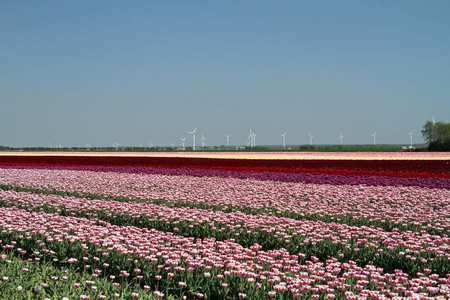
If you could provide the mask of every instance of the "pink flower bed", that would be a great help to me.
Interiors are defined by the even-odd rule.
[[[300,215],[313,215],[338,218],[348,216],[356,220],[362,219],[374,222],[392,222],[396,224],[402,224],[420,226],[424,229],[432,228],[447,234],[450,229],[449,221],[450,215],[450,191],[445,189],[433,189],[416,187],[348,185],[310,184],[263,181],[248,179],[157,175],[153,174],[140,174],[67,170],[23,169],[0,169],[0,185],[6,185],[54,190],[73,193],[102,195],[106,197],[121,197],[145,200],[163,199],[168,202],[198,205],[229,207],[236,209],[255,209],[266,213],[281,214],[290,213]]]
[[[225,231],[229,232],[231,237],[235,235],[255,235],[259,231],[268,233],[274,239],[281,239],[287,243],[297,236],[301,237],[301,244],[319,245],[325,241],[330,241],[334,244],[340,244],[352,250],[356,249],[378,248],[382,245],[386,245],[390,250],[400,249],[409,253],[413,261],[417,259],[433,257],[441,258],[445,257],[450,260],[450,238],[416,232],[400,232],[396,230],[386,232],[379,228],[349,226],[345,224],[329,223],[318,221],[296,220],[288,218],[281,218],[265,215],[251,215],[240,212],[226,213],[219,211],[215,211],[184,207],[172,208],[162,205],[143,203],[109,201],[57,196],[58,195],[38,195],[31,193],[20,193],[12,191],[0,191],[0,201],[5,204],[24,209],[35,209],[46,206],[64,210],[68,212],[86,212],[91,213],[104,212],[110,220],[119,215],[127,214],[133,218],[144,220],[156,221],[169,224],[174,228],[181,226],[199,226],[203,223],[208,224],[220,232]],[[354,247],[349,247],[352,239],[356,241]],[[409,248],[415,251],[409,252]]]
[[[243,279],[242,293],[263,287],[267,291],[273,291],[277,294],[289,293],[293,295],[303,293],[312,296],[321,293],[328,296],[343,293],[349,299],[358,299],[358,297],[370,297],[376,299],[394,298],[402,294],[408,297],[448,296],[450,292],[448,278],[426,272],[413,279],[401,271],[390,274],[384,274],[382,269],[369,265],[364,268],[358,267],[355,262],[340,263],[336,258],[323,263],[312,257],[303,264],[299,264],[299,256],[291,255],[284,250],[260,251],[258,244],[246,249],[232,241],[219,242],[213,239],[197,240],[173,235],[169,233],[126,226],[113,226],[105,222],[98,226],[96,221],[41,213],[29,213],[23,210],[0,208],[0,228],[10,235],[20,234],[28,240],[45,235],[45,239],[38,242],[42,250],[68,241],[69,245],[78,245],[87,250],[92,248],[101,255],[97,257],[87,257],[86,261],[94,260],[99,265],[117,261],[121,259],[121,255],[131,258],[137,266],[141,260],[143,268],[137,273],[145,280],[149,270],[155,270],[162,264],[168,273],[175,275],[197,271],[204,272],[204,276],[211,279],[213,285],[223,284],[236,277]],[[15,241],[1,247],[10,249],[14,247]],[[71,257],[67,262],[76,262]]]

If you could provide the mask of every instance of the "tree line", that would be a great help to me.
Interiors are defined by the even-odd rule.
[[[429,151],[450,151],[450,123],[437,122],[433,121],[427,121],[423,128],[422,133],[424,140],[428,143],[428,147]]]

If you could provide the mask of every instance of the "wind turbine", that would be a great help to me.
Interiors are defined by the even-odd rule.
[[[183,142],[182,146],[183,144],[182,149],[183,150],[185,150],[185,143],[186,137],[182,138],[179,139]]]
[[[436,135],[435,128],[435,127],[437,123],[434,118],[434,116],[432,116],[432,135]]]
[[[410,137],[410,148],[413,148],[412,139],[413,132],[411,132],[409,133]]]
[[[85,143],[85,146],[87,150],[90,150],[91,145],[87,143]]]
[[[283,147],[285,150],[285,140],[286,132],[283,132],[285,133],[280,135],[283,137]]]
[[[229,146],[229,138],[232,136],[230,135],[223,135],[225,136],[227,140],[227,144],[226,144],[228,148]]]
[[[170,143],[170,146],[173,150],[174,146],[174,145],[171,141]]]
[[[372,134],[371,135],[373,138],[374,142],[373,142],[375,146],[376,144],[376,132],[375,132]]]
[[[343,138],[344,138],[341,132],[338,138],[339,139],[340,139],[341,146],[343,143]]]
[[[205,142],[206,138],[204,136],[202,132],[202,136],[200,140],[201,140],[202,148],[206,147],[205,146]]]
[[[193,136],[193,151],[195,151],[195,133],[197,129],[196,127],[192,132],[188,132],[188,134],[192,134]]]
[[[256,135],[258,134],[253,133],[251,127],[250,130],[250,134],[248,138],[249,140],[250,138],[250,143],[251,147],[255,147],[256,145]]]
[[[250,133],[248,139],[250,139],[250,146],[253,147],[254,147],[254,132],[253,134],[251,127],[250,129]]]
[[[117,152],[118,148],[119,144],[116,142],[114,142],[112,146],[114,147]]]
[[[152,142],[150,140],[149,142],[149,148],[152,148],[153,146]]]
[[[312,133],[309,133],[309,137],[310,145],[314,144],[313,143],[313,137],[315,137],[310,134]]]

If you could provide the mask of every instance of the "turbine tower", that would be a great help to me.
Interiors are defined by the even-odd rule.
[[[248,138],[249,140],[250,138],[250,143],[251,147],[255,147],[256,143],[256,135],[258,134],[253,133],[251,127],[250,130],[250,134]]]
[[[373,144],[376,145],[376,132],[375,132],[372,134],[371,135],[373,138]]]
[[[343,138],[344,138],[341,132],[338,138],[339,140],[340,138],[340,143],[342,146],[343,142]]]
[[[185,150],[185,143],[186,137],[182,138],[179,139],[183,142],[182,146],[182,150]]]
[[[230,135],[223,135],[226,137],[227,141],[227,142],[226,146],[229,147],[229,138],[232,136]]]
[[[202,132],[202,136],[200,140],[201,140],[202,148],[206,147],[205,146],[205,142],[206,138],[204,136]]]
[[[436,123],[437,123],[434,118],[434,116],[432,116],[432,122],[434,126]]]
[[[153,146],[152,142],[150,140],[149,142],[149,148],[152,148]]]
[[[248,139],[250,139],[250,146],[253,147],[254,147],[254,132],[253,134],[251,127],[250,129],[250,133]]]
[[[116,142],[115,141],[112,145],[115,149],[117,152],[119,144]]]
[[[195,151],[195,133],[197,129],[196,127],[192,132],[188,132],[188,134],[192,134],[193,136],[193,151]]]
[[[281,137],[283,137],[283,148],[284,150],[286,146],[285,141],[286,132],[283,133],[285,134],[281,134]]]
[[[410,137],[410,148],[413,148],[412,138],[413,132],[411,132],[409,133]]]
[[[315,137],[310,134],[312,133],[309,133],[309,137],[310,145],[314,144],[313,143],[313,137]]]

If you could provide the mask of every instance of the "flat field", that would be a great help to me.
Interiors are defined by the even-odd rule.
[[[248,153],[48,153],[2,152],[0,156],[0,255],[0,299],[297,299],[447,299],[450,295],[450,155],[443,153]]]

